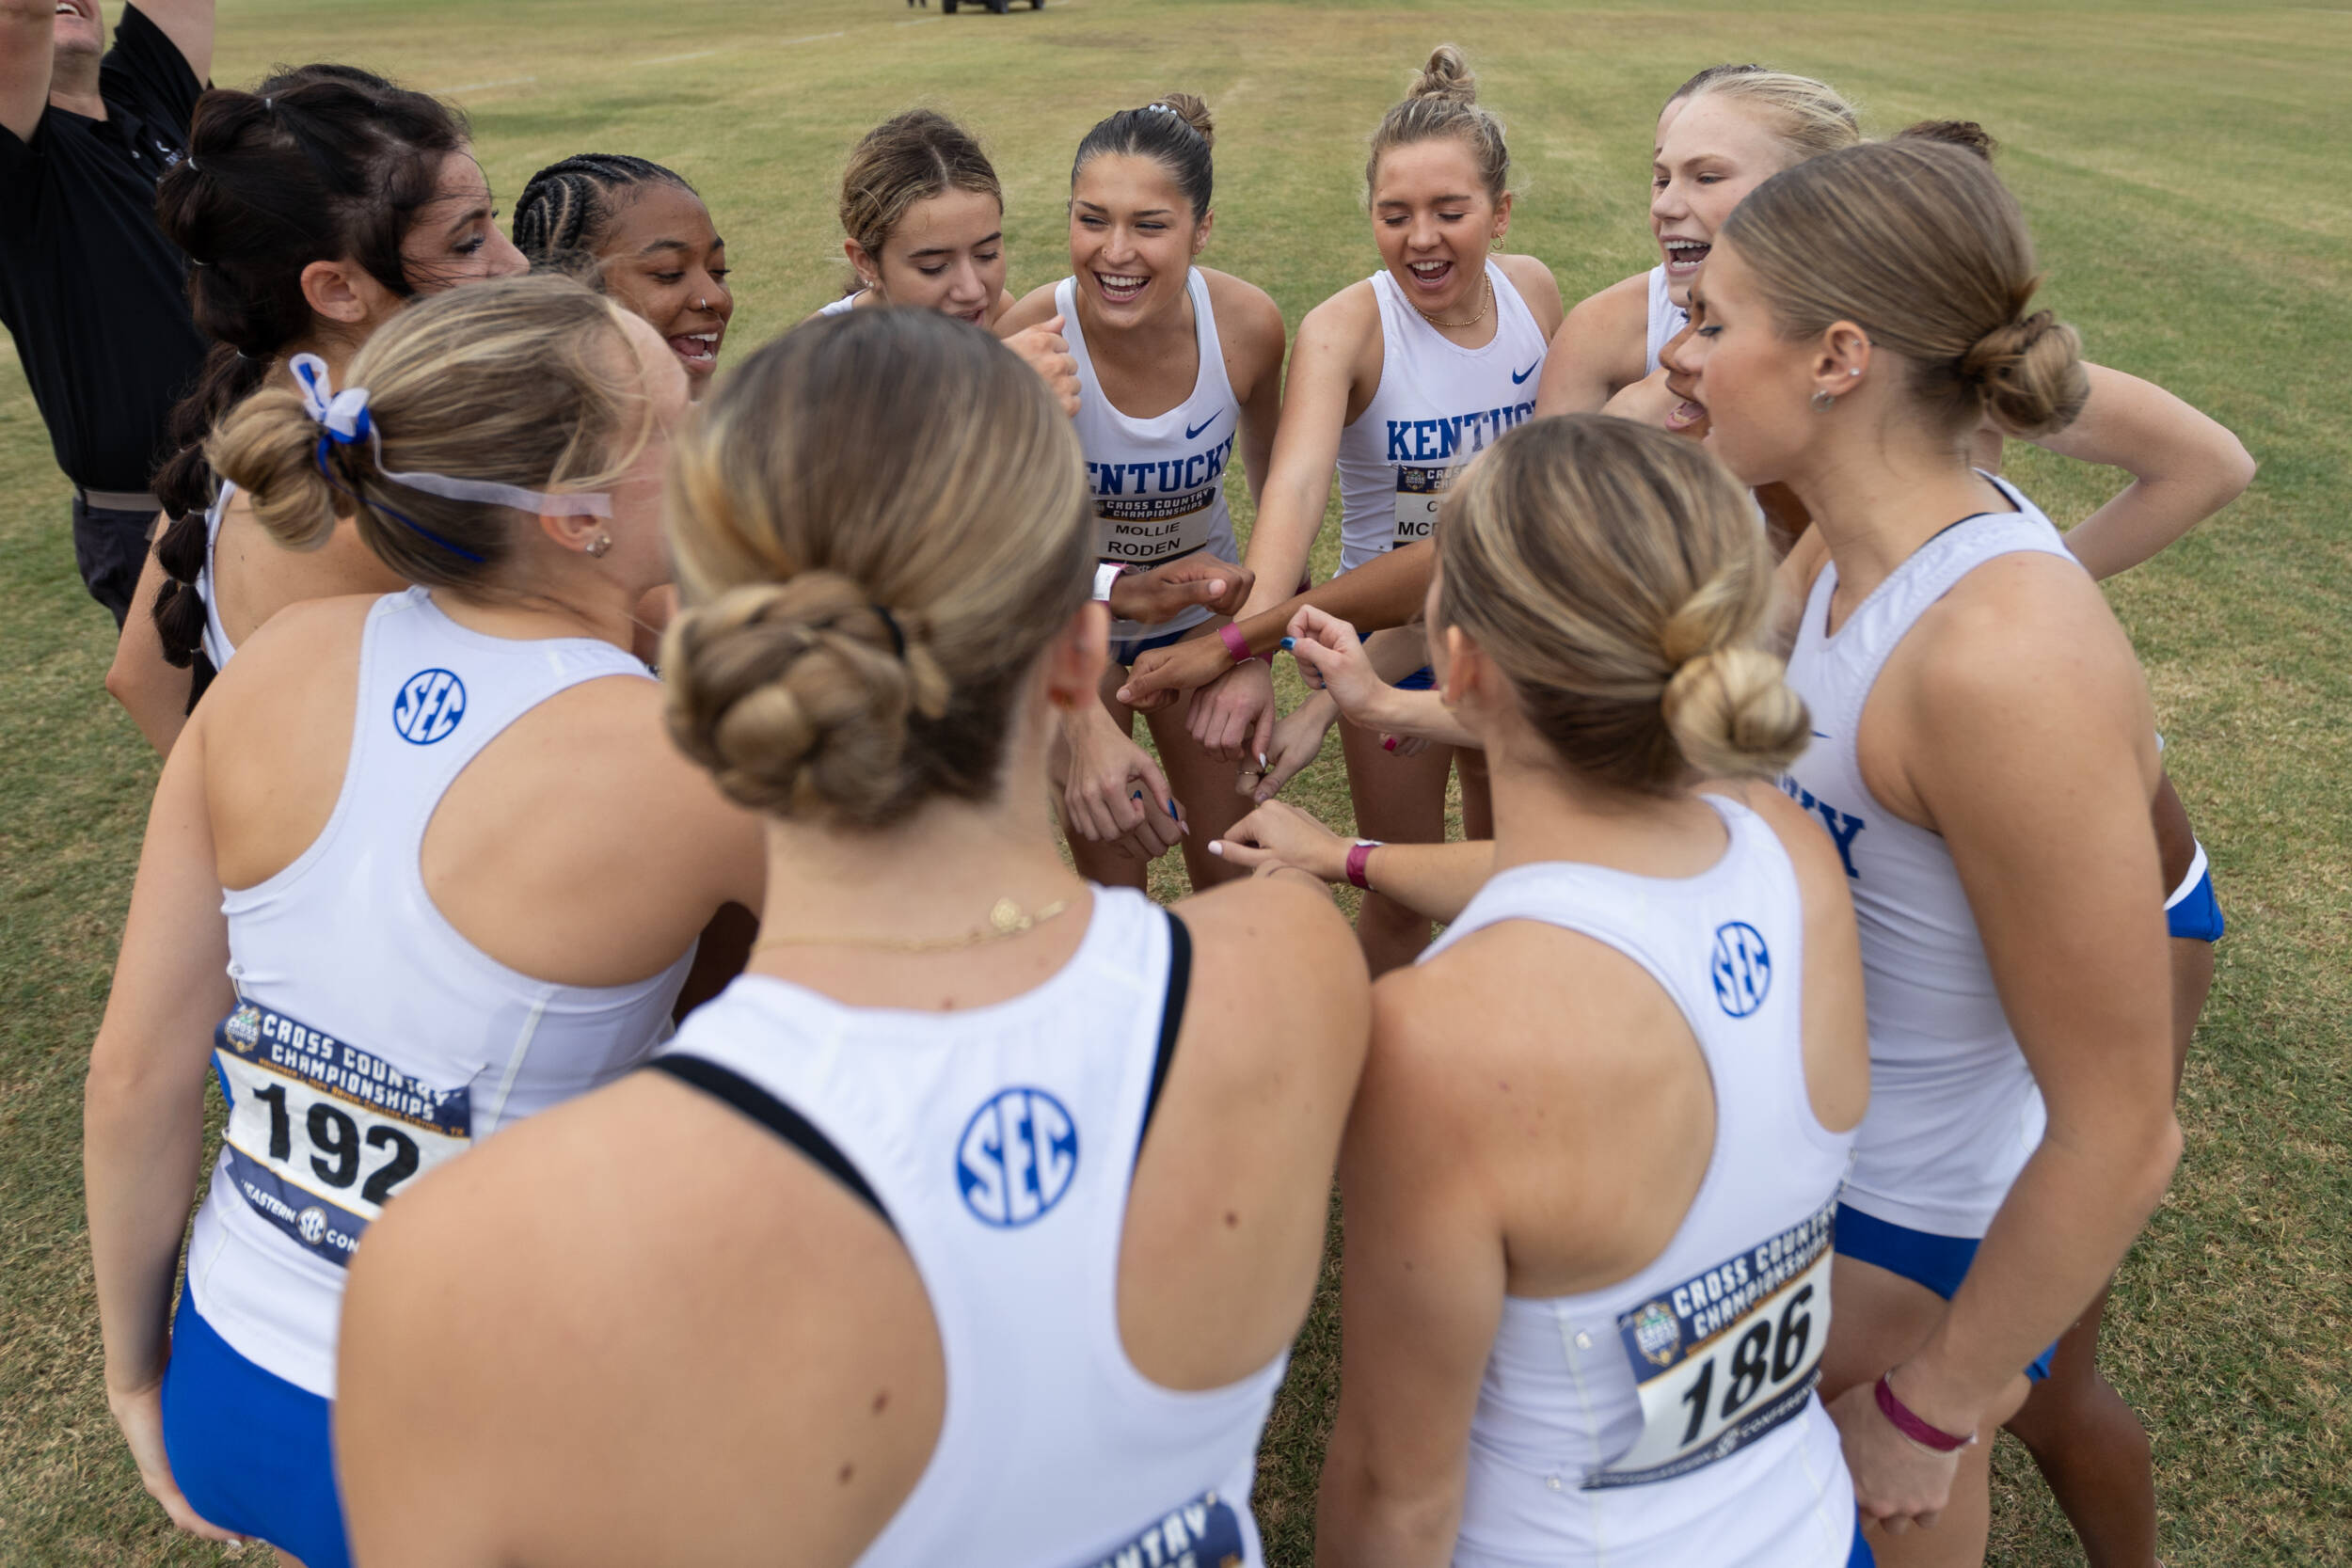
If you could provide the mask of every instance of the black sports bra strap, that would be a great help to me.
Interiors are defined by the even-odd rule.
[[[702,1057],[674,1053],[658,1057],[645,1065],[712,1095],[765,1127],[814,1162],[876,1212],[896,1234],[897,1227],[876,1193],[833,1141],[794,1109],[732,1069]]]
[[[1163,911],[1168,926],[1170,946],[1168,969],[1163,1012],[1151,1081],[1147,1093],[1137,1148],[1139,1156],[1142,1138],[1147,1135],[1171,1065],[1174,1048],[1182,1026],[1188,990],[1192,953],[1188,928],[1171,911]]]

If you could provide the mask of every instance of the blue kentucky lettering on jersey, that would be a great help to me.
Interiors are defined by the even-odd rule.
[[[1865,820],[1818,799],[1785,773],[1778,781],[1781,789],[1804,809],[1816,815],[1822,820],[1839,853],[1849,879],[1859,879],[1859,873],[1852,855],[1852,842],[1867,824]]]
[[[974,1113],[958,1143],[956,1175],[961,1195],[971,1212],[983,1223],[998,1228],[1017,1228],[1040,1218],[1058,1203],[1073,1183],[1078,1159],[1078,1135],[1074,1121],[1060,1101],[1043,1089],[1021,1085],[997,1091]]]
[[[1184,493],[1217,483],[1230,460],[1235,438],[1230,436],[1217,445],[1178,459],[1121,464],[1088,462],[1090,491],[1098,497]]]
[[[1222,1568],[1244,1560],[1247,1546],[1236,1512],[1215,1492],[1207,1492],[1186,1502],[1106,1553],[1089,1560],[1089,1568]]]
[[[1386,461],[1391,463],[1449,462],[1461,453],[1476,453],[1500,437],[1503,432],[1533,417],[1535,404],[1529,402],[1437,419],[1387,421]]]

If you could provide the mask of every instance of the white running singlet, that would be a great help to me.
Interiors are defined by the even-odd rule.
[[[1987,475],[2017,509],[1964,518],[1931,539],[1881,583],[1832,635],[1824,631],[1838,570],[1827,563],[1813,584],[1786,679],[1809,706],[1816,739],[1781,779],[1782,789],[1822,821],[1843,858],[1859,924],[1870,1040],[1872,1091],[1845,1201],[1875,1218],[1944,1237],[1980,1239],[2044,1131],[2044,1110],[2037,1085],[2006,1019],[1969,903],[1943,838],[1891,815],[1869,792],[1857,761],[1856,741],[1865,705],[1883,665],[1921,615],[1977,567],[2001,555],[2026,550],[2074,560],[2049,519],[2008,483]]]
[[[854,308],[857,300],[863,294],[862,291],[842,296],[820,307],[817,313],[820,316],[833,316],[846,314]]]
[[[1056,287],[1055,301],[1081,387],[1080,404],[1073,421],[1084,451],[1097,521],[1098,560],[1104,563],[1147,568],[1205,550],[1218,560],[1240,561],[1221,479],[1235,452],[1241,409],[1228,380],[1207,282],[1197,268],[1188,270],[1187,290],[1195,318],[1198,368],[1195,384],[1182,404],[1152,419],[1136,419],[1116,408],[1104,394],[1081,327],[1074,278],[1065,278]],[[1208,607],[1193,605],[1168,622],[1152,625],[1116,619],[1108,634],[1114,642],[1160,637],[1190,628],[1210,617]]]
[[[692,954],[643,982],[596,990],[548,983],[510,970],[465,940],[433,903],[420,869],[424,834],[448,786],[512,721],[562,690],[604,676],[650,677],[628,652],[591,639],[523,641],[488,637],[455,625],[418,588],[376,600],[363,632],[356,714],[341,793],[326,829],[295,861],[262,883],[223,894],[237,1005],[215,1030],[215,1062],[230,1109],[223,1148],[189,1245],[188,1286],[202,1315],[242,1356],[314,1394],[331,1399],[343,1271],[367,1225],[411,1180],[509,1122],[595,1088],[647,1056],[662,1037]]]
[[[1133,1169],[1181,1018],[1190,949],[1180,922],[1134,891],[1095,887],[1090,925],[1071,961],[1038,989],[992,1006],[947,1013],[850,1006],[773,977],[747,974],[689,1020],[654,1066],[721,1097],[794,1143],[876,1208],[914,1258],[939,1333],[946,1374],[944,1423],[928,1466],[899,1510],[859,1559],[860,1568],[930,1568],[948,1562],[1078,1568],[1106,1565],[1262,1563],[1249,1501],[1257,1446],[1287,1354],[1223,1389],[1185,1393],[1155,1386],[1129,1361],[1118,1326],[1118,1275]],[[1184,1259],[1163,1259],[1162,1289],[1187,1290]]]
[[[1691,879],[1653,879],[1569,862],[1519,865],[1492,878],[1421,961],[1426,962],[1470,933],[1505,921],[1531,920],[1580,932],[1635,960],[1674,1001],[1692,1030],[1713,1084],[1715,1147],[1696,1196],[1665,1250],[1629,1278],[1595,1291],[1553,1298],[1506,1297],[1470,1433],[1463,1514],[1453,1561],[1463,1568],[1615,1563],[1716,1568],[1842,1568],[1856,1532],[1856,1508],[1836,1430],[1813,1389],[1829,1327],[1833,1215],[1853,1135],[1827,1131],[1812,1114],[1803,1044],[1804,905],[1793,864],[1771,826],[1740,803],[1708,795],[1730,839],[1715,866]]]
[[[1662,348],[1689,324],[1688,311],[1672,302],[1664,264],[1660,264],[1648,276],[1645,375],[1654,373],[1661,368]]]
[[[1350,571],[1394,546],[1431,537],[1441,492],[1457,468],[1512,427],[1531,418],[1548,341],[1503,269],[1489,259],[1486,269],[1494,293],[1497,324],[1494,338],[1481,349],[1464,348],[1444,338],[1408,303],[1386,268],[1371,276],[1383,335],[1381,381],[1364,412],[1342,431],[1337,465],[1343,499],[1341,571]]]
[[[215,499],[205,515],[206,534],[203,560],[194,585],[203,604],[206,616],[201,633],[202,650],[216,673],[224,668],[236,651],[218,614],[216,577],[214,570],[218,536],[225,512],[237,487],[231,482],[221,480]]]

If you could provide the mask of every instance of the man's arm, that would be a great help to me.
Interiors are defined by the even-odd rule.
[[[181,52],[199,83],[209,82],[215,37],[215,0],[143,0],[136,6]]]
[[[46,107],[54,62],[56,0],[0,0],[0,126],[22,142],[30,143]]]

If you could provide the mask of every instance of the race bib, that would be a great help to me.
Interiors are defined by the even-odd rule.
[[[215,1061],[229,1107],[225,1142],[230,1178],[252,1209],[308,1250],[339,1266],[345,1265],[362,1232],[390,1198],[415,1177],[464,1150],[470,1143],[469,1089],[436,1089],[361,1050],[267,1007],[242,1001],[216,1029]]]
[[[1673,1479],[1725,1458],[1801,1412],[1811,1396],[1829,1326],[1834,1198],[1807,1220],[1687,1280],[1616,1321],[1622,1344],[1636,1378],[1645,1424],[1630,1449],[1585,1481],[1584,1489],[1620,1487]]]
[[[1242,1528],[1234,1510],[1211,1491],[1186,1502],[1100,1558],[1090,1560],[1084,1568],[1239,1568],[1246,1557]]]
[[[1215,518],[1211,508],[1219,492],[1205,489],[1192,494],[1123,499],[1096,499],[1100,549],[1098,559],[1104,563],[1153,565],[1192,553],[1210,542]]]
[[[1395,527],[1391,547],[1395,548],[1433,537],[1441,496],[1453,478],[1453,467],[1415,467],[1400,466],[1396,467]]]

